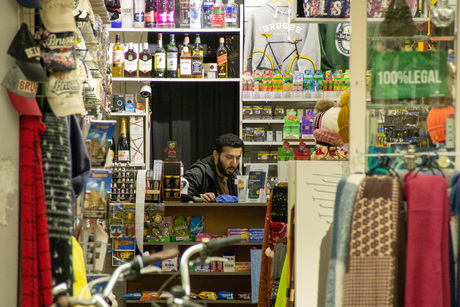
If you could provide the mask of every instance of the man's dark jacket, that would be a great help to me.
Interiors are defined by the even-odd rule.
[[[200,197],[200,195],[209,192],[213,192],[217,197],[218,185],[216,166],[212,155],[200,160],[199,160],[192,165],[189,170],[185,172],[184,178],[189,182],[188,194],[191,196],[195,196]],[[235,184],[235,180],[240,173],[236,168],[232,175],[228,177],[228,186],[229,194],[237,196],[237,188]]]

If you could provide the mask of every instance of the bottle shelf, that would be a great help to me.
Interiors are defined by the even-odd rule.
[[[243,102],[315,102],[320,98],[242,98]]]
[[[268,203],[164,203],[165,208],[166,207],[266,207]]]
[[[132,81],[133,82],[239,82],[241,78],[216,78],[212,79],[202,78],[136,78],[122,77],[124,78],[118,77],[116,77],[111,80],[113,81],[128,82]]]
[[[264,165],[273,166],[277,166],[278,164],[277,162],[267,163],[262,162],[260,163],[244,163],[244,167],[247,167],[253,165]]]
[[[211,29],[201,29],[181,28],[108,28],[109,32],[142,32],[165,33],[231,33],[240,32],[240,28],[233,28]]]
[[[194,275],[203,276],[244,276],[251,275],[251,274],[250,270],[249,272],[190,272],[188,273],[192,276]],[[152,274],[159,275],[157,274],[166,275],[172,275],[178,273],[176,272],[163,272],[159,273],[154,272],[146,274]]]

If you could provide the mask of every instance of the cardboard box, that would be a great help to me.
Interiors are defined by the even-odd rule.
[[[132,116],[134,117],[130,117],[130,128],[129,126],[130,134],[130,147],[131,163],[145,163],[144,132],[144,121],[143,117]]]
[[[235,272],[235,255],[233,251],[226,251],[224,252],[223,253],[223,258],[227,260],[228,261],[223,262],[223,271],[226,272]]]
[[[125,108],[125,104],[126,100],[125,99],[125,95],[121,94],[113,94],[113,98],[111,111],[114,112],[124,112]]]
[[[230,78],[239,78],[240,76],[239,65],[239,35],[227,35],[225,39],[225,43],[228,54],[227,73],[227,77]]]

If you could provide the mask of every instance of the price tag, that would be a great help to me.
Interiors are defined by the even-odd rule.
[[[445,97],[449,96],[447,84],[447,53],[443,50],[438,51],[420,52],[403,52],[399,51],[391,52],[375,52],[373,58],[372,85],[373,95],[373,99],[398,99],[411,98],[434,97]]]

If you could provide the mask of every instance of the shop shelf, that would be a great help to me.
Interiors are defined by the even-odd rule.
[[[244,142],[245,147],[246,146],[279,146],[283,145],[283,142],[275,142],[277,141],[272,142],[268,142],[264,141],[260,142],[247,142],[248,141]],[[304,140],[303,140],[306,145],[309,146],[313,146],[317,144],[314,141]],[[300,140],[289,140],[287,141],[291,144],[289,145],[298,145],[300,142]]]
[[[239,82],[241,78],[216,78],[212,79],[202,78],[128,78],[130,77],[125,78],[117,77],[118,78],[113,78],[112,81],[129,82],[129,81],[136,82]]]
[[[144,113],[134,113],[118,112],[113,112],[109,114],[111,115],[109,116],[116,117],[128,117],[141,116],[145,116],[148,114]]]
[[[144,246],[149,245],[194,245],[200,242],[151,242],[145,241],[144,244]],[[232,245],[251,245],[249,246],[258,245],[262,245],[262,242],[240,242]]]
[[[216,301],[210,300],[196,300],[197,303],[216,304],[252,304],[250,300],[214,300]],[[129,300],[126,300],[126,303],[129,304],[137,303],[140,304],[150,304],[150,301]],[[161,303],[165,303],[168,301],[164,300],[158,300],[154,302]]]
[[[193,275],[198,276],[210,276],[208,275],[215,276],[246,276],[251,274],[250,270],[249,272],[190,272],[190,275],[193,276]],[[163,272],[159,273],[153,272],[151,273],[147,273],[145,274],[160,275],[158,274],[165,275],[172,275],[178,273],[176,272]]]
[[[243,118],[242,123],[246,124],[257,123],[266,123],[264,124],[277,123],[282,124],[284,123],[284,119],[244,119]]]
[[[244,166],[247,167],[251,165],[265,165],[272,166],[276,166],[279,164],[276,162],[272,162],[274,163],[244,163]]]
[[[255,203],[164,203],[165,208],[166,207],[260,207],[267,206],[267,204],[265,203],[257,203],[253,202]]]
[[[319,98],[243,98],[242,101],[245,102],[315,102],[315,104],[318,99]]]
[[[180,28],[108,28],[109,32],[142,32],[165,33],[231,33],[240,32],[240,28],[235,28],[213,29],[200,29]]]

